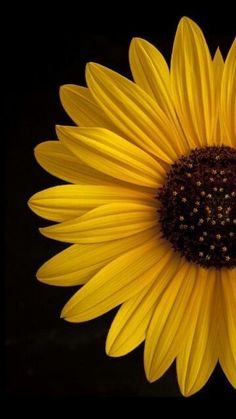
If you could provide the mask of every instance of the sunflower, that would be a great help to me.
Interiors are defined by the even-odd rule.
[[[176,359],[178,384],[183,395],[189,396],[201,389],[208,380],[218,361],[230,383],[236,388],[236,111],[236,42],[232,45],[224,62],[219,48],[212,59],[201,29],[191,20],[185,17],[180,20],[174,42],[170,68],[160,52],[147,41],[137,38],[132,40],[129,53],[130,64],[134,82],[99,64],[89,63],[86,69],[87,88],[69,84],[60,88],[61,104],[77,126],[57,126],[58,141],[43,142],[35,148],[37,162],[51,174],[69,183],[47,189],[35,194],[29,201],[30,208],[38,215],[57,223],[40,229],[45,237],[72,244],[45,263],[37,273],[37,278],[44,283],[60,286],[83,285],[64,306],[61,316],[69,322],[81,322],[91,320],[120,305],[109,331],[106,343],[106,353],[114,357],[123,356],[144,342],[144,363],[147,379],[152,382],[160,378]]]

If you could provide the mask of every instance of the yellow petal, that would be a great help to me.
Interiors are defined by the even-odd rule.
[[[70,84],[60,87],[60,96],[61,102],[66,112],[77,125],[88,126],[105,127],[110,129],[114,128],[112,124],[106,117],[104,113],[101,108],[97,105],[90,92],[88,88]]]
[[[137,185],[146,186],[151,188],[155,188],[163,182],[164,169],[152,157],[142,150],[111,131],[101,128],[85,128],[65,127],[59,126],[57,130],[58,137],[69,149],[89,166],[93,167],[97,170],[108,175]]]
[[[231,270],[225,271],[221,278],[222,293],[223,309],[223,314],[225,318],[229,340],[236,366],[236,269]]]
[[[147,188],[128,183],[119,179],[114,178],[98,171],[85,163],[72,153],[68,148],[63,146],[61,142],[57,141],[47,141],[38,145],[35,149],[35,157],[38,162],[46,171],[55,176],[68,182],[83,185],[108,185],[113,186],[117,185],[134,189],[147,191]],[[149,192],[150,188],[148,188]]]
[[[236,269],[230,270],[225,270],[221,269],[221,276],[220,280],[222,293],[221,294],[221,305],[220,328],[219,340],[220,342],[220,354],[219,358],[221,366],[227,378],[234,388],[236,388],[236,345],[235,341],[236,331],[236,285],[235,281],[236,275]]]
[[[155,47],[145,40],[138,38],[133,38],[130,47],[129,53],[130,65],[133,77],[136,83],[145,91],[150,94],[170,120],[171,120],[178,130],[179,135],[176,135],[176,146],[181,154],[185,154],[190,150],[186,142],[180,125],[176,115],[175,109],[170,87],[170,74],[168,66],[163,56]]]
[[[193,311],[189,313],[188,326],[180,351],[177,358],[177,372],[179,385],[183,395],[189,396],[197,392],[205,385],[216,365],[219,354],[217,342],[218,335],[219,315],[220,315],[218,297],[219,292],[218,281],[215,269],[209,270],[198,268],[196,283],[193,295]]]
[[[75,243],[96,243],[113,240],[129,236],[135,234],[153,227],[157,227],[157,212],[156,208],[151,206],[133,203],[113,203],[101,206],[94,209],[77,218],[47,227],[41,228],[40,232],[47,237],[64,242]]]
[[[71,183],[80,184],[98,184],[102,185],[109,184],[114,184],[116,180],[100,172],[99,172],[85,164],[58,141],[47,141],[38,145],[35,149],[35,156],[38,163],[47,171],[51,174],[61,179]]]
[[[154,238],[119,257],[107,265],[102,269],[85,285],[73,296],[65,306],[62,312],[62,317],[71,322],[79,322],[86,321],[101,315],[127,300],[140,292],[150,281],[150,274],[149,272],[156,263],[160,257],[158,253],[158,244],[160,239],[157,237]],[[159,246],[161,249],[161,242]]]
[[[86,79],[89,87],[96,100],[114,125],[122,132],[124,137],[128,139],[149,153],[151,153],[163,160],[164,162],[171,163],[177,158],[175,140],[176,131],[162,110],[146,92],[134,83],[115,72],[98,64],[91,63],[87,66]]]
[[[65,286],[77,285],[86,283],[89,280],[104,266],[122,254],[142,244],[151,239],[154,235],[153,228],[144,232],[122,239],[102,243],[73,245],[51,258],[41,266],[37,273],[37,277],[39,281],[46,283],[50,285]]]
[[[215,121],[214,77],[212,60],[204,37],[199,27],[192,21],[189,18],[183,17],[180,22],[177,29],[173,49],[171,63],[171,79],[172,87],[177,113],[189,143],[192,147],[208,145],[212,144]]]
[[[147,329],[157,303],[164,290],[169,282],[173,277],[181,262],[180,257],[175,254],[172,249],[167,248],[163,256],[162,257],[153,268],[152,275],[150,278],[150,284],[142,291],[137,295],[125,302],[121,307],[115,317],[108,334],[106,344],[106,352],[112,357],[122,356],[128,353],[138,346],[145,338]]]
[[[230,145],[236,146],[236,39],[232,45],[230,49],[226,59],[222,78],[221,91],[221,99],[220,120],[223,133],[223,138],[227,140]]]
[[[145,343],[144,360],[145,370],[148,380],[152,382],[156,380],[164,374],[174,360],[178,353],[188,324],[188,319],[189,303],[195,281],[196,271],[195,266],[185,263],[168,286],[158,304],[154,313],[148,329]]]
[[[63,185],[50,188],[39,192],[32,196],[28,203],[31,209],[40,216],[49,220],[61,222],[80,216],[96,207],[110,203],[130,203],[134,202],[144,204],[155,205],[154,195],[116,186],[82,185]]]
[[[216,111],[215,126],[214,130],[213,141],[214,145],[222,145],[223,141],[223,136],[221,130],[219,115],[220,98],[221,92],[221,84],[224,66],[224,62],[219,48],[218,47],[213,60],[214,81],[215,89]]]

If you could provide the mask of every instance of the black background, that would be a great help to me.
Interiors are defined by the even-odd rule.
[[[106,333],[116,310],[96,320],[82,324],[70,324],[59,319],[60,309],[74,292],[74,288],[57,288],[38,283],[34,273],[40,265],[64,247],[39,235],[38,228],[46,223],[31,213],[27,206],[27,201],[32,194],[42,189],[61,183],[41,169],[36,163],[33,156],[33,147],[43,141],[55,138],[54,124],[71,124],[59,103],[58,90],[60,85],[70,83],[85,85],[84,68],[87,61],[99,62],[129,77],[128,48],[132,36],[143,37],[155,44],[169,61],[173,38],[179,18],[185,14],[197,21],[205,32],[212,53],[219,44],[225,57],[235,35],[234,13],[224,1],[223,9],[201,7],[175,8],[169,3],[165,10],[157,5],[151,7],[146,4],[136,5],[127,17],[127,7],[110,4],[108,10],[95,10],[92,2],[86,10],[66,4],[63,10],[49,12],[35,6],[6,14],[6,27],[2,36],[6,54],[3,67],[7,70],[0,89],[4,92],[4,119],[6,155],[5,174],[5,213],[6,217],[5,250],[5,320],[4,333],[5,363],[5,392],[8,397],[21,398],[28,397],[107,396],[180,397],[173,366],[157,383],[149,384],[144,377],[142,347],[123,358],[113,359],[106,356],[104,349]],[[198,399],[222,397],[233,397],[234,392],[218,367],[209,382],[202,391],[192,398]]]

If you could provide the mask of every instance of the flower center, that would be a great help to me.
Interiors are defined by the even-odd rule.
[[[164,185],[158,192],[158,198],[161,204],[159,209],[160,221],[163,234],[171,243],[174,249],[178,251],[190,261],[207,268],[213,267],[218,268],[232,268],[236,266],[236,149],[225,146],[209,147],[195,149],[187,156],[183,156],[171,166]]]

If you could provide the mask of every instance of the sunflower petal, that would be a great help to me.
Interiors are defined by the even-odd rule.
[[[32,211],[44,218],[54,221],[65,221],[82,215],[90,210],[103,205],[114,202],[119,203],[130,203],[134,202],[142,204],[147,204],[152,205],[152,199],[155,206],[154,196],[126,188],[111,186],[87,185],[63,185],[50,188],[39,192],[32,196],[28,203]]]
[[[179,23],[174,43],[171,62],[171,80],[176,109],[181,123],[190,144],[193,148],[197,146],[211,145],[212,143],[215,118],[214,77],[212,60],[204,37],[199,27],[192,21],[184,16]]]
[[[66,112],[77,125],[88,126],[98,126],[105,127],[110,129],[114,128],[112,124],[106,117],[104,113],[100,107],[96,103],[88,88],[75,85],[71,84],[60,86],[60,99],[63,106]]]
[[[88,166],[72,153],[58,141],[47,141],[38,145],[35,149],[35,156],[38,163],[49,173],[59,178],[68,182],[78,184],[109,185],[114,185],[114,183],[121,184],[117,180],[106,175]]]
[[[62,312],[62,317],[71,322],[79,322],[86,321],[99,316],[103,314],[137,294],[150,282],[150,274],[149,272],[161,257],[162,247],[160,242],[160,253],[157,252],[157,236],[155,238],[122,255],[107,265],[102,269],[81,289],[73,296],[65,306]]]
[[[134,203],[112,203],[101,206],[94,209],[77,218],[47,227],[41,228],[40,232],[47,237],[64,242],[75,243],[96,243],[123,238],[141,232],[157,225],[156,207]]]
[[[203,387],[209,378],[216,365],[219,355],[217,341],[218,336],[219,312],[218,294],[219,294],[218,285],[215,270],[211,270],[207,271],[199,267],[197,274],[197,280],[193,295],[193,309],[189,316],[188,323],[188,327],[179,353],[177,359],[177,375],[180,388],[183,395],[189,396],[195,393]]]
[[[160,107],[162,110],[174,124],[178,130],[179,135],[176,135],[176,146],[180,153],[184,154],[189,151],[183,133],[176,115],[175,109],[170,87],[170,74],[168,66],[162,54],[150,43],[140,38],[133,38],[130,46],[129,55],[130,65],[133,77],[136,83],[145,91],[150,94]]]
[[[144,243],[152,238],[155,234],[152,228],[144,232],[125,238],[102,243],[73,245],[51,258],[41,266],[37,273],[37,277],[39,281],[46,283],[50,285],[65,286],[77,285],[86,283],[89,280],[103,267],[122,254]]]
[[[154,98],[158,104],[163,110],[165,112],[171,116],[173,111],[173,103],[170,90],[170,75],[168,66],[162,54],[151,44],[143,39],[137,38],[133,38],[130,45],[129,56],[130,65],[133,77],[136,83]]]
[[[235,283],[236,273],[236,269],[230,270],[222,270],[220,279],[221,283],[221,308],[220,329],[220,333],[219,337],[220,341],[220,354],[219,358],[221,366],[225,374],[230,382],[235,389],[236,387],[236,345],[235,341],[236,331],[236,290]]]
[[[188,322],[188,318],[189,302],[195,281],[196,267],[185,263],[177,273],[169,286],[164,293],[156,308],[148,329],[145,343],[144,360],[145,370],[148,380],[152,382],[160,378],[169,367],[179,352],[179,348],[185,333]]]
[[[125,302],[118,311],[108,333],[106,344],[106,352],[112,357],[122,356],[128,353],[138,346],[145,338],[147,328],[159,299],[170,280],[172,279],[178,267],[180,266],[181,260],[178,256],[174,255],[172,249],[167,249],[166,253],[163,256],[153,268],[152,275],[150,278],[150,284],[142,291],[137,295]]]
[[[176,130],[162,110],[148,94],[142,90],[139,86],[115,72],[98,64],[90,63],[87,65],[86,78],[89,87],[96,100],[114,125],[122,132],[124,137],[128,139],[149,153],[153,154],[165,162],[170,163],[177,158],[175,142]]]
[[[215,89],[216,111],[215,126],[214,130],[213,143],[215,145],[222,145],[223,141],[223,137],[221,131],[220,121],[219,114],[220,99],[221,91],[221,84],[224,66],[224,61],[221,53],[219,48],[218,47],[213,60],[214,81]]]
[[[236,146],[236,87],[236,39],[232,45],[226,59],[222,78],[221,91],[221,99],[220,120],[222,124],[222,128],[224,136],[228,141],[230,145]]]
[[[93,167],[97,170],[116,178],[138,185],[156,188],[163,181],[164,170],[161,165],[145,152],[116,134],[108,130],[101,128],[85,128],[65,127],[59,126],[57,130],[58,137],[69,149],[89,166]]]

